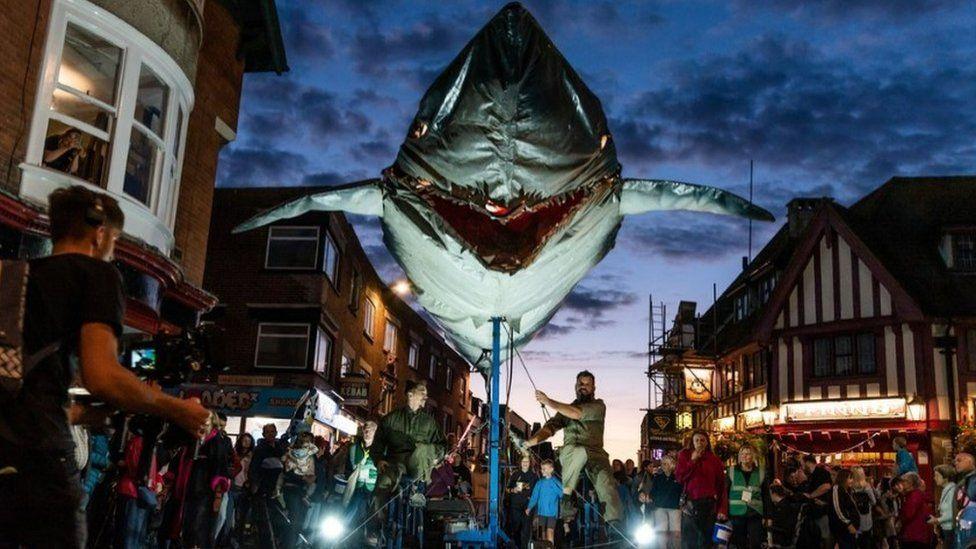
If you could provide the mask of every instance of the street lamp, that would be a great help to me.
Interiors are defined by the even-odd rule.
[[[944,335],[935,337],[933,341],[934,345],[945,358],[945,366],[949,399],[950,403],[950,441],[952,452],[955,453],[956,448],[957,420],[957,411],[958,405],[956,396],[955,373],[952,365],[954,356],[958,342],[958,338],[951,334],[951,322],[946,325]]]
[[[408,280],[401,279],[394,282],[390,287],[392,291],[396,294],[401,297],[407,296],[411,291],[411,285]]]

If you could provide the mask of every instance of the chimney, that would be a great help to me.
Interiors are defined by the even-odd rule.
[[[787,215],[790,237],[795,238],[799,237],[812,219],[821,204],[828,202],[833,202],[833,198],[825,197],[816,198],[802,197],[791,200],[787,205],[788,212]]]

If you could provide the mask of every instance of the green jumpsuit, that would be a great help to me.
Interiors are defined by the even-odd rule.
[[[385,416],[380,423],[370,450],[375,463],[386,462],[387,466],[379,470],[373,501],[375,510],[386,504],[391,494],[397,487],[403,474],[407,474],[408,478],[429,481],[431,472],[438,460],[445,456],[446,448],[446,440],[437,423],[429,413],[422,409],[414,412],[405,406],[396,409]]]
[[[573,420],[561,414],[556,414],[545,424],[544,429],[553,433],[561,429],[564,431],[564,443],[559,453],[559,459],[562,470],[563,492],[567,495],[575,490],[581,473],[585,470],[594,486],[598,497],[606,506],[605,520],[614,521],[622,519],[622,506],[608,455],[604,448],[604,429],[606,405],[600,398],[585,403],[573,402],[572,405],[581,409],[582,417],[578,420]]]

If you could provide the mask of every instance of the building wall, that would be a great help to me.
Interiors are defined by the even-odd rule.
[[[334,238],[339,249],[339,273],[335,284],[320,271],[306,272],[278,271],[264,269],[269,229],[264,228],[237,235],[231,235],[232,228],[256,213],[306,191],[301,189],[216,189],[204,286],[217,295],[222,304],[216,316],[218,323],[225,329],[227,366],[237,373],[256,372],[254,357],[259,319],[264,315],[318,316],[320,326],[333,335],[335,343],[327,373],[318,377],[337,389],[341,384],[340,365],[343,353],[354,358],[357,366],[369,370],[369,399],[375,416],[382,398],[384,383],[395,384],[392,400],[394,405],[403,404],[407,380],[428,380],[430,405],[439,421],[446,413],[452,417],[452,432],[462,431],[470,416],[468,409],[470,390],[467,363],[440,338],[424,319],[390,291],[376,273],[348,221],[341,214],[311,213],[281,224],[320,227],[320,235],[327,231]],[[387,317],[399,323],[396,349],[389,353],[383,351],[383,341]],[[370,299],[375,305],[372,341],[364,333],[364,299]],[[407,364],[410,340],[421,343],[418,368],[413,370]],[[352,300],[352,271],[358,272],[362,280],[362,294],[359,300]],[[442,359],[432,380],[427,376],[431,352]],[[445,367],[453,368],[454,382],[451,391],[445,389]],[[361,419],[371,413],[365,410],[356,410]],[[261,368],[261,373],[276,373]]]
[[[219,151],[226,142],[214,129],[218,118],[231,128],[237,127],[244,66],[244,60],[237,55],[240,33],[232,15],[219,2],[211,1],[205,4],[204,24],[205,29],[203,42],[198,61],[195,85],[195,105],[189,117],[181,184],[174,234],[177,261],[182,265],[188,280],[195,284],[201,284],[203,280],[214,188],[216,177]]]
[[[4,13],[0,20],[0,67],[5,78],[0,78],[0,189],[16,195],[19,189],[20,171],[17,166],[25,157],[29,129],[42,62],[52,0],[0,0],[0,12]]]
[[[88,0],[127,22],[164,49],[179,65],[190,80],[194,80],[198,55],[200,49],[201,35],[195,3],[188,0]],[[203,3],[212,5],[218,2],[211,1]],[[212,13],[211,6],[205,6]]]

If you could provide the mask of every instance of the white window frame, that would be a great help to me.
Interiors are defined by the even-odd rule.
[[[445,369],[445,389],[450,392],[453,388],[453,375],[454,375],[452,366],[449,363]]]
[[[364,299],[363,314],[364,320],[363,329],[364,333],[370,340],[374,340],[375,332],[375,312],[376,308],[372,300],[367,297]]]
[[[326,378],[330,377],[332,364],[331,361],[336,343],[336,338],[329,332],[319,327],[317,331],[318,333],[316,348],[315,358],[313,366],[313,371],[323,374]]]
[[[255,342],[255,347],[253,365],[257,368],[288,370],[303,370],[307,369],[308,365],[309,342],[311,338],[311,323],[267,322],[262,322],[258,324],[258,330]],[[258,364],[258,358],[262,331],[265,326],[301,326],[306,328],[306,336],[282,336],[280,335],[268,337],[277,337],[298,338],[303,337],[306,341],[305,355],[301,366],[284,366],[262,365]]]
[[[428,377],[431,381],[436,379],[436,368],[438,360],[436,356],[432,353],[429,358],[428,369]]]
[[[269,270],[298,271],[305,271],[314,270],[318,264],[318,255],[320,235],[320,228],[316,226],[280,225],[270,226],[267,235],[265,258],[264,267]],[[310,266],[290,267],[273,266],[269,265],[269,260],[271,244],[272,240],[294,240],[311,241],[312,237],[285,237],[281,236],[275,237],[274,232],[281,229],[314,229],[316,234],[315,239],[315,254]]]
[[[408,351],[408,366],[412,369],[416,371],[419,367],[420,344],[415,341],[411,341]]]
[[[397,339],[399,327],[397,323],[389,318],[387,317],[384,330],[383,352],[396,354]]]
[[[334,286],[338,288],[339,275],[341,255],[336,239],[331,235],[330,231],[325,230],[320,247],[322,248],[322,271]],[[329,247],[333,253],[335,260],[334,266],[331,273],[327,269],[328,262],[330,256],[329,251]]]
[[[173,235],[183,162],[185,157],[188,118],[194,103],[193,85],[177,63],[161,47],[113,14],[85,0],[55,0],[52,6],[40,75],[34,106],[25,160],[20,166],[24,175],[20,194],[46,205],[47,196],[55,189],[72,185],[80,185],[103,192],[107,191],[117,198],[126,217],[125,232],[138,238],[168,254],[172,250],[174,239]],[[87,99],[103,108],[110,107],[114,120],[110,136],[52,110],[53,92],[59,88],[57,79],[62,57],[67,27],[69,23],[112,43],[123,50],[114,105],[106,105],[92,98]],[[154,72],[169,88],[162,140],[150,132],[151,137],[163,150],[160,174],[150,190],[149,204],[145,204],[123,192],[125,170],[133,128],[140,123],[135,120],[135,104],[140,73],[143,65]],[[47,127],[51,118],[78,128],[91,135],[109,137],[108,174],[105,190],[78,177],[41,166]]]

